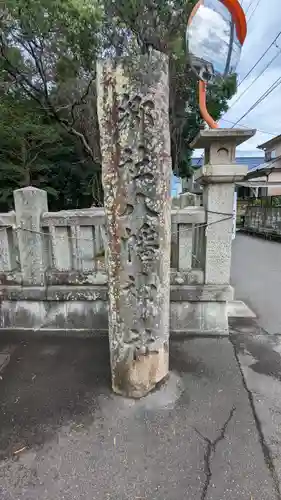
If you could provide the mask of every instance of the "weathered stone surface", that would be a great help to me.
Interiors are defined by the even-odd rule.
[[[1,273],[0,274],[0,285],[4,285],[8,286],[13,285],[22,285],[22,275],[20,271],[7,271],[9,272]]]
[[[74,336],[96,336],[108,334],[108,309],[107,302],[103,300],[87,301],[80,301],[76,300],[70,301],[38,301],[34,300],[23,300],[19,301],[7,300],[2,301],[0,308],[0,330],[2,333],[6,331],[13,333],[20,333],[20,338],[23,339],[25,335],[45,333],[57,335]]]
[[[7,213],[0,213],[0,273],[7,273],[11,272],[14,268],[14,247],[14,236],[12,227],[15,225],[16,218],[14,210]]]
[[[35,332],[37,336],[46,333],[54,335],[64,335],[68,337],[83,336],[87,337],[108,336],[108,302],[97,297],[96,300],[81,300],[73,295],[70,300],[48,300],[39,300],[26,293],[26,300],[15,300],[15,291],[12,298],[2,298],[0,305],[0,335],[7,331],[14,335],[18,333],[21,340]],[[179,335],[183,336],[194,335],[228,335],[228,307],[226,302],[180,302],[172,301],[170,305],[170,335]],[[137,375],[141,376],[137,387],[144,387],[147,374],[149,372],[155,375],[163,372],[168,357],[164,356],[165,350],[162,350],[159,356],[151,356],[148,361],[151,365],[149,370],[143,355],[142,363],[132,363],[127,373],[128,381],[127,385],[131,387]],[[139,389],[135,387],[136,394]]]
[[[76,286],[72,287],[66,286],[49,286],[47,290],[46,296],[48,301],[92,301],[101,300],[106,301],[108,296],[108,290],[107,286]]]
[[[9,271],[12,269],[11,258],[10,250],[8,229],[5,227],[1,227],[0,225],[0,271]]]
[[[171,285],[202,285],[204,282],[204,273],[202,270],[198,269],[192,269],[188,271],[179,271],[171,270],[171,275],[170,279]]]
[[[15,302],[18,301],[29,301],[27,300],[36,301],[46,301],[47,297],[47,290],[45,287],[35,286],[25,286],[25,287],[17,285],[11,286],[0,286],[0,300],[10,300]]]
[[[171,301],[178,302],[187,302],[185,301],[194,302],[221,302],[232,301],[234,296],[234,291],[232,287],[228,285],[196,285],[198,286],[193,285],[189,286],[183,285],[175,286],[177,285],[172,285],[170,295]]]
[[[172,224],[200,224],[205,222],[206,220],[206,213],[204,208],[195,206],[195,207],[191,206],[193,207],[188,207],[177,209],[173,209],[171,213],[171,218]]]
[[[178,196],[172,198],[172,207],[173,209],[189,207],[196,206],[200,205],[200,197],[193,193],[189,192],[186,192],[182,193]]]
[[[254,135],[255,131],[251,130],[215,129],[217,130],[201,131],[199,135],[194,142],[193,147],[204,148],[205,150],[204,158],[205,164],[196,174],[194,178],[204,186],[203,204],[207,214],[207,225],[205,235],[205,284],[229,284],[230,280],[231,255],[232,245],[233,221],[233,208],[235,181],[241,180],[247,172],[247,168],[244,166],[235,165],[235,154],[236,146]]]
[[[44,287],[34,286],[24,286],[14,285],[12,286],[0,286],[0,300],[29,301],[64,301],[68,302],[73,301],[94,301],[99,300],[108,301],[108,288],[106,285],[80,286],[77,285],[73,286],[60,285]],[[233,301],[233,296],[234,292],[232,286],[218,285],[206,285],[202,284],[202,273],[195,270],[190,273],[182,273],[172,272],[171,277],[170,298],[172,302],[224,302]],[[192,279],[199,280],[199,284],[192,284]]]
[[[70,226],[90,226],[94,225],[96,226],[103,225],[105,216],[103,207],[96,207],[94,208],[86,209],[68,210],[64,210],[57,212],[46,212],[42,214],[42,226],[48,227],[51,226],[57,226],[61,227]]]
[[[100,285],[106,285],[108,280],[107,272],[97,271],[69,271],[65,272],[52,269],[52,270],[46,272],[46,281],[47,285],[72,285],[77,286]],[[0,276],[0,284],[1,282],[1,274]]]
[[[149,54],[130,59],[124,59],[117,62],[108,61],[97,63],[98,112],[100,129],[103,172],[104,201],[107,223],[108,246],[107,251],[107,264],[109,280],[109,333],[113,387],[116,392],[137,398],[149,392],[168,372],[169,304],[171,225],[171,207],[170,192],[171,170],[169,118],[168,58],[163,54],[153,51]]]
[[[44,285],[44,273],[46,266],[44,259],[44,243],[41,233],[41,215],[48,210],[47,201],[47,192],[30,186],[25,188],[14,191],[14,199],[16,214],[16,222],[18,229],[18,240],[23,284],[28,285]]]
[[[196,172],[194,177],[196,181],[202,184],[222,184],[226,183],[234,185],[234,181],[241,181],[245,176],[248,170],[246,165],[234,165],[226,163],[225,164],[211,165],[208,164],[203,166]]]
[[[242,129],[224,128],[222,129],[217,129],[201,130],[200,132],[193,141],[190,146],[192,148],[206,148],[210,152],[211,147],[215,159],[216,158],[221,157],[223,152],[221,148],[230,147],[230,153],[231,163],[235,163],[235,149],[234,148],[241,144],[255,135],[256,131],[255,129]]]
[[[0,309],[1,313],[0,324],[2,330],[13,330],[11,331],[19,330],[23,333],[20,334],[23,336],[25,331],[39,330],[44,322],[48,308],[47,302],[41,301],[17,301],[3,300],[0,304]]]
[[[215,336],[229,336],[227,306],[227,302],[171,302],[170,311],[170,321],[171,335],[179,335],[185,337],[190,335]]]

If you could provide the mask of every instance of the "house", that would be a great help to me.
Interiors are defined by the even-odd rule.
[[[252,157],[244,157],[240,156],[236,157],[236,163],[242,165],[248,165],[248,172],[243,181],[238,183],[237,189],[238,195],[238,199],[246,199],[250,197],[264,197],[281,196],[281,134],[258,146],[258,148],[264,152],[264,158],[258,156]],[[202,187],[194,181],[194,175],[187,180],[182,180],[182,191],[187,191],[199,194],[202,192]],[[203,157],[197,158],[192,158],[192,165],[194,169],[200,168],[203,163]],[[174,180],[174,188],[175,192],[181,188],[179,183],[177,187],[176,178]]]
[[[236,157],[236,164],[243,165],[248,165],[248,171],[250,172],[262,163],[263,163],[263,157],[242,157],[238,156],[240,157]],[[187,191],[194,192],[198,194],[201,193],[202,189],[200,185],[197,184],[194,180],[194,176],[193,176],[187,180],[183,181],[183,191]],[[199,158],[192,158],[192,165],[194,169],[200,168],[203,164],[203,155]],[[241,186],[238,190],[238,197],[249,197],[249,188]]]
[[[251,186],[251,189],[256,189],[256,196],[263,197],[281,196],[281,134],[272,139],[258,146],[258,148],[264,151],[264,161],[249,171],[245,178],[245,183],[241,183],[240,185],[244,184],[244,188],[246,185]]]

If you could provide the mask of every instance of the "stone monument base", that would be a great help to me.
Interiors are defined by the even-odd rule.
[[[137,359],[133,360],[124,367],[124,363],[116,366],[113,378],[113,390],[118,394],[129,397],[136,398],[140,398],[148,394],[152,390],[166,377],[169,370],[169,350],[168,346],[163,346],[156,352],[150,352],[149,354],[139,355]]]

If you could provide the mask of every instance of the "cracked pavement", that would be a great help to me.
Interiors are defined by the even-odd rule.
[[[194,500],[270,500],[279,499],[274,478],[266,459],[247,390],[244,384],[230,339],[199,338],[172,341],[170,349],[171,375],[166,385],[139,402],[112,395],[110,388],[109,357],[107,339],[41,339],[15,345],[9,363],[1,374],[0,389],[1,404],[0,423],[0,500],[72,500],[76,499],[137,500],[182,500],[187,498]]]
[[[195,428],[195,431],[206,444],[206,449],[204,459],[204,466],[206,478],[203,488],[201,498],[203,500],[205,500],[207,496],[210,483],[212,479],[212,471],[211,464],[213,456],[216,452],[216,449],[219,442],[225,439],[225,435],[227,430],[228,425],[233,417],[236,409],[237,408],[233,407],[230,412],[218,435],[214,441],[211,441],[208,437],[204,436]]]
[[[233,246],[232,275],[232,283],[235,288],[236,299],[244,300],[257,315],[256,321],[250,320],[232,320],[231,340],[233,344],[236,358],[240,368],[244,386],[248,393],[249,399],[255,419],[265,459],[272,476],[274,482],[277,498],[281,499],[281,403],[281,322],[280,295],[281,290],[280,243],[264,240],[250,236],[238,234]]]
[[[235,351],[236,358],[241,370],[244,386],[248,393],[249,399],[255,419],[258,432],[266,463],[273,479],[277,499],[281,500],[281,392],[281,337],[267,334],[255,321],[236,320],[232,322],[232,331],[231,338]]]
[[[229,500],[281,500],[281,337],[267,334],[281,333],[280,298],[281,275],[279,262],[280,244],[262,241],[239,234],[234,243],[232,280],[236,290],[236,298],[243,300],[258,314],[258,320],[232,320],[230,339],[200,338],[173,340],[170,347],[170,362],[171,374],[168,383],[141,401],[127,400],[111,394],[108,344],[106,339],[53,339],[41,338],[19,343],[0,339],[0,500],[7,500]]]

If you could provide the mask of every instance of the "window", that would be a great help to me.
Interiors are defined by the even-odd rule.
[[[276,150],[269,150],[265,151],[265,161],[267,162],[271,161],[271,160],[276,158]]]

